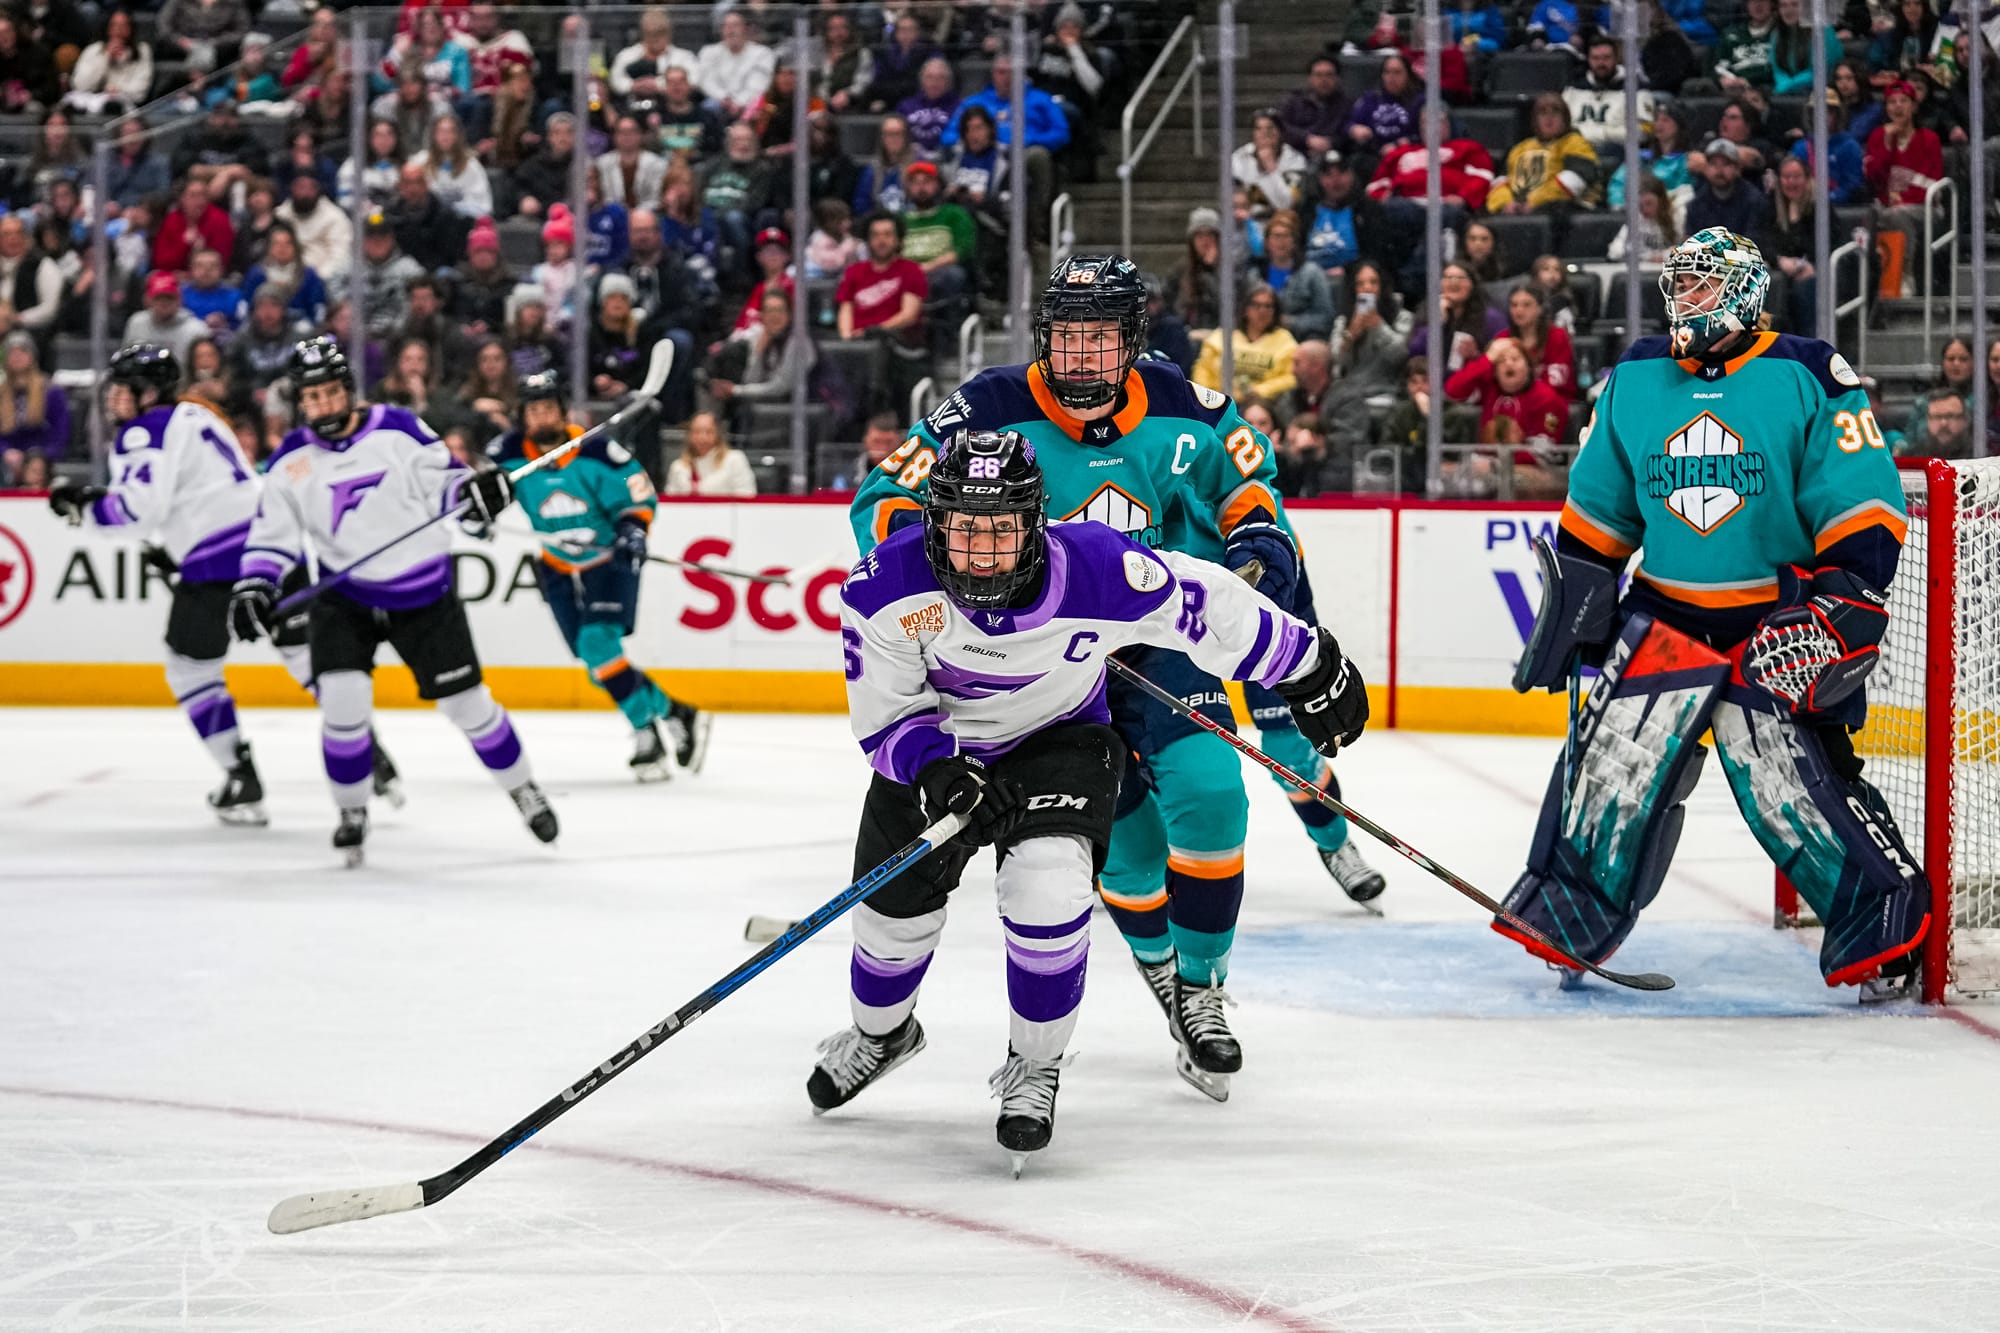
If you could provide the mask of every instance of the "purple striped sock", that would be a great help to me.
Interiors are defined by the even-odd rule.
[[[873,1008],[890,1008],[908,1002],[918,990],[933,955],[927,952],[915,958],[902,960],[884,960],[876,957],[857,945],[853,948],[850,973],[852,996],[860,1004]]]
[[[517,736],[507,715],[501,712],[496,726],[481,735],[471,738],[474,749],[485,766],[496,771],[511,768],[521,760],[522,750]]]
[[[322,746],[326,772],[329,780],[337,789],[370,783],[372,777],[373,745],[371,732],[364,729],[358,734],[339,734],[331,728],[324,728]]]
[[[1075,1013],[1083,993],[1089,945],[1087,932],[1072,942],[1055,949],[1030,948],[1009,934],[1006,943],[1006,975],[1010,1006],[1017,1017],[1032,1023],[1051,1023]]]

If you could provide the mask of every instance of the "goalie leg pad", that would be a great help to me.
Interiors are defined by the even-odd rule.
[[[1714,714],[1713,729],[1724,769],[1741,813],[1760,844],[1826,926],[1819,964],[1828,985],[1857,984],[1886,972],[1899,975],[1914,967],[1918,949],[1930,926],[1930,889],[1922,870],[1905,843],[1878,791],[1856,774],[1843,775],[1819,730],[1798,720],[1763,691],[1732,685]]]
[[[1575,722],[1574,784],[1565,790],[1563,760],[1557,759],[1525,872],[1504,901],[1507,909],[1576,956],[1600,965],[1620,946],[1664,882],[1684,821],[1683,803],[1697,783],[1706,751],[1698,741],[1729,671],[1727,659],[1645,615],[1632,616],[1611,648],[1603,673]],[[1563,961],[1497,919],[1493,927],[1552,963]]]

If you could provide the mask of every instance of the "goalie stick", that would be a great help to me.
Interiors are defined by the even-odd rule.
[[[1117,659],[1109,656],[1106,661],[1108,668],[1181,716],[1214,734],[1287,783],[1331,809],[1525,935],[1573,962],[1574,966],[1622,986],[1649,992],[1673,988],[1673,978],[1659,973],[1628,974],[1606,969],[1574,956],[1510,912],[1494,899],[1384,828],[1364,816],[1217,723],[1197,712],[1181,699]]]
[[[329,1225],[418,1209],[436,1204],[495,1163],[705,1013],[904,870],[958,833],[965,823],[964,815],[948,813],[903,847],[715,983],[499,1136],[448,1170],[417,1182],[368,1188],[320,1191],[286,1198],[274,1207],[266,1223],[271,1233],[289,1234]]]
[[[664,387],[674,360],[674,346],[664,337],[654,347],[645,380],[637,390],[631,402],[607,420],[509,473],[516,480],[556,463],[593,438],[605,435],[651,406]],[[349,564],[286,598],[278,604],[273,615],[286,615],[345,582],[355,571],[386,552],[439,523],[461,516],[470,503],[463,500],[386,542]]]

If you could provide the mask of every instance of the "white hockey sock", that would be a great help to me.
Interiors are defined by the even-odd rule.
[[[349,670],[326,673],[319,681],[318,697],[322,716],[322,746],[326,771],[336,804],[343,809],[361,809],[367,806],[372,786],[372,677],[367,673]]]
[[[167,682],[178,703],[208,750],[225,772],[234,766],[239,733],[233,700],[224,683],[224,658],[193,659],[168,650],[165,661]]]
[[[996,889],[1005,938],[1007,983],[1010,1005],[1010,1041],[1015,1052],[1028,1059],[1051,1062],[1063,1054],[1074,1031],[1085,982],[1089,943],[1093,872],[1091,852],[1085,840],[1072,834],[1030,838],[1008,849],[996,872]]]
[[[914,1011],[921,982],[942,932],[946,913],[941,909],[912,918],[887,917],[863,902],[853,911],[854,942],[850,974],[850,1007],[855,1024],[862,1032],[881,1037],[901,1025]]]
[[[468,690],[437,700],[437,708],[466,734],[481,761],[505,790],[510,792],[532,779],[533,774],[507,713],[483,683]]]

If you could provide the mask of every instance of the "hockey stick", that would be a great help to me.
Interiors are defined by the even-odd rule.
[[[1636,990],[1657,991],[1673,988],[1674,979],[1659,973],[1626,974],[1604,968],[1575,957],[1474,886],[1401,839],[1194,709],[1182,700],[1115,658],[1106,658],[1108,668],[1177,713],[1219,737],[1258,764],[1329,809],[1344,817],[1526,936],[1569,961],[1575,967]]]
[[[755,583],[791,586],[790,576],[758,573],[721,566],[683,560],[649,553],[646,557],[648,561],[672,567],[719,576],[739,578]]]
[[[957,834],[965,826],[965,816],[948,813],[903,847],[715,983],[499,1136],[448,1170],[417,1182],[369,1188],[315,1192],[291,1197],[277,1203],[266,1222],[271,1233],[286,1234],[434,1205],[495,1163],[712,1008],[897,875]]]
[[[630,403],[607,420],[509,473],[514,481],[549,467],[592,439],[609,433],[651,404],[664,387],[674,360],[674,346],[664,337],[654,347],[646,377]],[[280,601],[273,615],[288,614],[347,581],[355,571],[402,543],[440,523],[463,515],[471,502],[461,499],[458,503],[383,544],[343,568]]]

